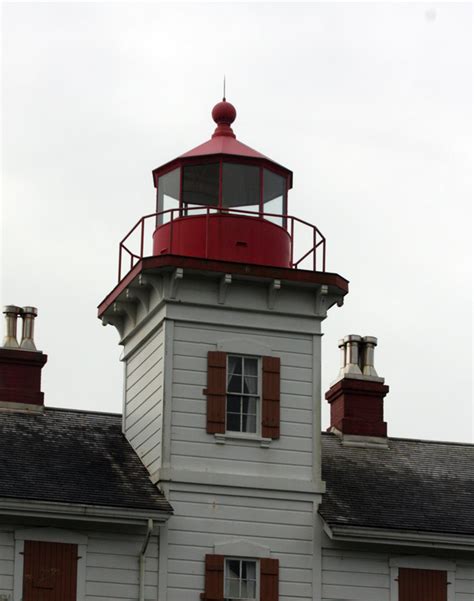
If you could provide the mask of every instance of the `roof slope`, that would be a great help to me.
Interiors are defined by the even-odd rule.
[[[158,489],[150,481],[146,470],[121,431],[121,415],[48,408],[41,414],[0,411],[0,497],[56,502],[163,511],[171,511],[171,507]]]
[[[239,141],[233,137],[227,136],[216,136],[181,155],[180,158],[206,155],[221,154],[225,154],[272,160],[264,155]]]
[[[405,530],[412,530],[450,534],[474,535],[474,445],[389,438],[389,449],[363,448],[343,446],[335,435],[323,433],[322,441],[323,478],[326,482],[327,492],[324,496],[319,512],[329,525]]]

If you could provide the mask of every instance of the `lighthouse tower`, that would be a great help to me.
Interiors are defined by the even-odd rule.
[[[331,306],[341,303],[347,291],[347,280],[326,270],[325,240],[317,227],[290,213],[288,197],[292,184],[292,172],[237,140],[232,128],[237,110],[224,99],[211,111],[216,127],[211,139],[153,171],[157,200],[156,212],[141,218],[119,245],[119,283],[99,306],[99,318],[117,328],[124,351],[123,432],[175,511],[160,533],[159,578],[160,601],[247,599],[267,601],[315,598],[321,571],[318,547],[319,526],[316,514],[325,487],[321,479],[320,438],[321,324]]]

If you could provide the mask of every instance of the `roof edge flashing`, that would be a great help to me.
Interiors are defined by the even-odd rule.
[[[372,528],[330,524],[320,515],[323,524],[323,528],[325,532],[331,540],[345,542],[361,542],[386,545],[397,545],[410,546],[464,550],[468,550],[472,551],[474,548],[474,535],[458,535],[450,533],[406,530]]]

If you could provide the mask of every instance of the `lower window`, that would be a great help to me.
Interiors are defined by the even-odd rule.
[[[254,560],[238,559],[225,559],[224,592],[226,600],[257,600],[257,562]]]
[[[265,556],[249,559],[250,553],[240,556],[235,556],[232,552],[228,555],[220,554],[209,554],[205,556],[205,587],[201,597],[201,601],[279,601],[279,560]],[[256,550],[262,552],[263,547],[243,541],[236,543],[223,543],[218,546],[222,549],[232,547],[242,553],[244,547],[251,552]]]
[[[39,541],[32,541],[26,540],[24,544],[24,559],[23,592],[22,598],[26,601],[54,601],[58,599],[62,601],[76,601],[78,548],[76,544],[59,543]]]
[[[431,601],[447,601],[447,572],[439,570],[419,569],[404,568],[400,567],[398,580],[399,594],[399,601],[420,601],[424,599]]]

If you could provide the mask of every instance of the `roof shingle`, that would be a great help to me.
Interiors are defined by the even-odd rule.
[[[41,414],[14,412],[0,412],[0,497],[150,510],[171,512],[171,507],[157,487],[152,484],[145,468],[122,433],[120,415],[51,408],[46,408]]]
[[[412,530],[450,534],[474,535],[474,445],[391,438],[388,449],[366,448],[343,446],[336,435],[324,433],[322,437],[322,451],[323,479],[326,483],[327,490],[320,507],[320,514],[329,525],[405,530]]]

